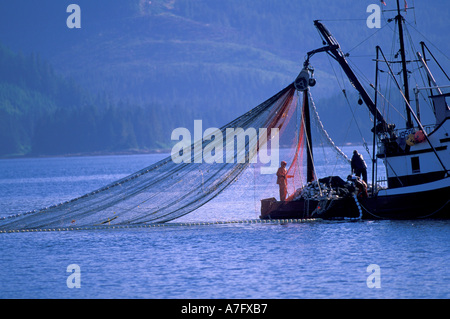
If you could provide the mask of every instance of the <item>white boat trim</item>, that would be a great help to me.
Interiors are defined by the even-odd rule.
[[[428,183],[409,186],[390,189],[382,189],[378,192],[378,196],[385,196],[400,195],[407,194],[418,193],[435,190],[442,189],[450,187],[450,177],[445,177],[445,178],[435,181]]]

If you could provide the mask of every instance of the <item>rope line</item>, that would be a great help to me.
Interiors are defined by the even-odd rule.
[[[323,219],[317,218],[310,218],[306,219],[258,219],[238,220],[226,221],[204,222],[195,222],[173,223],[158,223],[134,225],[102,225],[79,227],[68,227],[50,228],[22,229],[0,230],[0,233],[13,233],[36,232],[45,232],[68,231],[98,230],[118,230],[123,229],[162,228],[179,227],[202,226],[224,225],[231,224],[270,224],[274,225],[295,224],[320,221]]]

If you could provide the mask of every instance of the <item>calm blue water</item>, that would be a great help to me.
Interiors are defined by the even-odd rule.
[[[299,224],[274,225],[256,224],[236,224],[197,226],[182,226],[142,229],[0,234],[0,298],[7,298],[446,298],[450,298],[450,276],[447,268],[450,262],[450,221],[411,221],[313,222]],[[149,165],[164,155],[137,155],[133,156],[119,156],[0,160],[0,216],[27,211],[61,202],[86,193]],[[236,184],[227,192],[198,211],[184,217],[181,221],[203,221],[259,218],[259,198],[276,195],[276,187],[248,182],[252,175],[251,171],[241,179],[247,183]],[[80,267],[80,288],[69,289],[67,285],[67,267],[73,263]],[[379,288],[368,288],[367,279],[370,274],[366,268],[373,263],[380,267]],[[344,166],[330,166],[335,174],[347,175],[348,169]],[[330,164],[322,163],[323,168]]]

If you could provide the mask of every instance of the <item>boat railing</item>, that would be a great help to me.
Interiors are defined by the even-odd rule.
[[[414,127],[412,128],[405,128],[395,129],[388,133],[386,132],[380,133],[378,136],[378,141],[379,143],[384,140],[388,139],[390,140],[394,140],[398,138],[402,138],[406,139],[410,134],[415,134],[417,131],[422,130],[418,127]],[[434,124],[428,124],[430,125],[425,125],[421,126],[424,128],[426,134],[428,135],[435,129],[436,125]]]
[[[393,130],[393,134],[394,133],[396,137],[405,138],[409,137],[408,136],[408,135],[413,134],[421,129],[418,127],[414,127],[412,128],[405,129],[407,128],[399,129],[397,129]],[[434,129],[435,128],[435,124],[431,124],[429,125],[425,125],[421,126],[424,128],[426,134],[430,134]]]
[[[388,184],[387,183],[387,178],[385,177],[381,177],[377,178],[377,188],[381,187],[382,188],[386,188]]]

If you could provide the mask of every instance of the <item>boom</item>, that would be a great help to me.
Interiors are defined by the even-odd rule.
[[[377,131],[388,131],[392,126],[387,123],[382,115],[378,110],[375,104],[362,85],[347,62],[338,42],[336,40],[326,28],[324,25],[317,20],[313,21],[315,26],[322,35],[328,45],[324,47],[311,51],[307,53],[307,58],[305,62],[306,66],[309,62],[309,58],[316,53],[321,52],[328,52],[340,65],[352,84],[360,94],[362,99],[368,108],[371,113],[376,117],[379,124]]]

